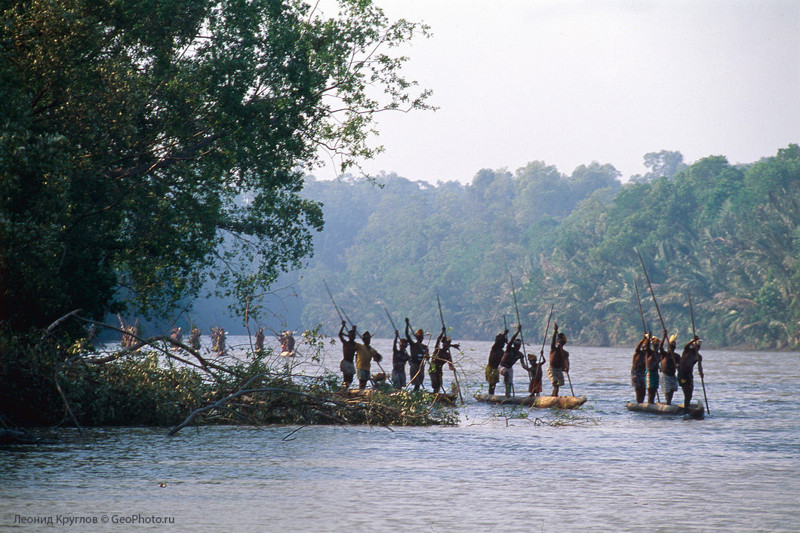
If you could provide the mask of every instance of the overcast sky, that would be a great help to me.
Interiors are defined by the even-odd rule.
[[[432,38],[418,38],[402,52],[410,57],[405,73],[434,92],[431,103],[441,108],[437,112],[393,113],[379,116],[380,143],[387,151],[363,167],[370,173],[393,172],[412,180],[469,182],[481,168],[516,170],[530,161],[541,160],[570,175],[576,166],[594,161],[613,164],[624,177],[645,172],[642,155],[664,149],[680,151],[688,164],[708,155],[725,155],[731,163],[751,162],[773,154],[790,143],[800,143],[800,1],[790,0],[652,0],[375,0],[390,17],[424,22],[431,26]],[[331,177],[332,169],[316,172],[319,178]]]

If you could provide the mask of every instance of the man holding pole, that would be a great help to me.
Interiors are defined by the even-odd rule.
[[[667,331],[663,329],[662,336],[662,344],[660,354],[661,358],[660,373],[661,380],[660,385],[665,397],[665,403],[670,406],[674,394],[678,388],[678,383],[676,377],[676,370],[679,362],[679,358],[675,352],[677,333],[668,338],[667,349],[663,349],[664,340],[667,336]]]
[[[701,379],[703,378],[702,367],[702,356],[698,353],[701,345],[701,340],[695,335],[685,346],[681,355],[678,370],[678,380],[684,394],[684,408],[688,408],[692,398],[693,392],[693,366],[698,363],[698,368]]]
[[[646,366],[645,362],[649,343],[649,335],[645,332],[642,338],[637,345],[633,354],[631,372],[631,383],[634,389],[637,403],[644,403],[645,395],[645,382]]]
[[[343,358],[340,364],[340,369],[343,376],[343,388],[348,389],[354,378],[356,371],[354,363],[356,352],[356,345],[355,341],[356,335],[356,328],[354,325],[347,333],[347,338],[344,337],[344,331],[346,327],[346,321],[342,319],[339,335],[340,342],[342,343]]]
[[[551,396],[558,397],[559,387],[564,386],[564,373],[569,371],[569,354],[563,347],[567,340],[563,332],[559,333],[557,323],[554,323],[554,332],[551,343],[550,362],[548,370],[548,377],[550,378],[553,388]]]
[[[646,371],[645,378],[647,393],[648,403],[655,403],[659,384],[659,372],[661,341],[658,337],[651,336],[645,359]]]
[[[393,344],[393,355],[392,384],[395,389],[403,389],[406,385],[406,377],[405,366],[410,357],[407,350],[408,342],[405,338],[400,338],[399,330],[395,330],[395,338]]]
[[[455,373],[455,368],[453,364],[450,349],[452,345],[451,340],[446,334],[446,329],[443,325],[442,331],[437,339],[429,370],[429,375],[434,394],[438,393],[442,387],[443,368],[446,362]]]
[[[500,362],[503,357],[505,347],[508,341],[507,336],[509,330],[505,328],[504,332],[497,335],[491,348],[487,364],[485,368],[485,377],[489,386],[489,394],[494,395],[496,385],[499,381],[499,368]]]
[[[370,364],[373,359],[378,363],[382,360],[382,356],[371,345],[371,334],[366,330],[361,336],[363,343],[355,343],[356,355],[356,368],[358,373],[359,385],[359,390],[364,390],[368,381],[371,379],[370,368]]]
[[[424,339],[424,331],[421,329],[416,330],[413,340],[411,336],[411,329],[409,319],[406,317],[406,326],[405,330],[406,338],[409,344],[410,353],[409,366],[410,383],[414,385],[414,391],[419,391],[424,382],[424,361],[428,356],[428,347],[423,343]]]
[[[527,368],[523,355],[520,349],[522,343],[518,338],[521,332],[521,325],[518,324],[517,330],[508,343],[505,351],[501,359],[499,367],[499,373],[504,377],[505,396],[510,397],[513,391],[513,366],[517,360],[521,360],[523,367]]]

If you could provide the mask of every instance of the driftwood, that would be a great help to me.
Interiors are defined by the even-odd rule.
[[[173,436],[179,431],[190,424],[196,416],[217,409],[225,409],[225,405],[235,399],[246,395],[259,393],[272,392],[276,392],[303,397],[317,401],[321,400],[332,403],[336,403],[328,398],[324,399],[304,392],[288,389],[276,387],[261,387],[263,388],[246,389],[242,389],[209,405],[199,408],[192,412],[186,420],[173,428],[167,434],[167,436]]]
[[[77,314],[82,311],[80,308],[74,310],[55,321],[46,329],[41,339],[41,341],[45,340],[52,332],[64,322],[70,318],[77,315]]]
[[[334,424],[364,424],[385,426],[394,425],[424,425],[454,423],[445,419],[439,419],[432,413],[440,413],[439,409],[448,395],[423,395],[417,398],[407,393],[390,392],[386,394],[371,390],[358,391],[314,392],[310,389],[300,390],[271,385],[253,386],[254,381],[273,378],[262,374],[251,378],[237,391],[195,410],[180,424],[171,429],[166,435],[173,436],[199,416],[214,411],[230,413],[242,420],[242,413],[230,407],[238,400],[237,408],[249,410],[248,422],[252,424],[263,423],[264,415],[268,418],[277,410],[285,410],[296,414],[294,418],[279,415],[275,423],[320,423],[321,419]],[[455,400],[455,395],[450,395],[450,406]],[[265,395],[269,400],[255,399]],[[396,404],[398,400],[406,406]]]

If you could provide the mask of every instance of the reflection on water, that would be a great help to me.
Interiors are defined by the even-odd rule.
[[[132,526],[99,522],[102,517],[173,517],[174,525],[146,524],[140,528],[194,531],[352,530],[467,531],[495,529],[509,531],[620,530],[688,530],[795,531],[800,517],[800,420],[793,402],[800,389],[798,354],[704,351],[704,366],[711,416],[700,421],[627,412],[623,405],[633,397],[628,381],[631,350],[571,347],[574,391],[590,398],[583,409],[564,418],[550,411],[495,407],[473,402],[470,394],[482,388],[482,369],[490,343],[465,342],[458,363],[468,404],[461,408],[462,425],[452,428],[298,427],[190,427],[168,439],[164,429],[110,428],[89,430],[85,443],[69,430],[60,445],[0,449],[0,529],[12,528],[16,517],[80,516],[97,518],[98,524],[80,530],[128,530]],[[332,370],[338,366],[339,348],[334,346],[321,363]],[[376,348],[390,358],[391,341],[377,340]],[[21,530],[54,530],[48,526],[26,523]],[[321,372],[319,365],[300,365],[311,373]],[[517,372],[517,390],[524,391],[522,372]],[[699,378],[695,395],[703,398]]]

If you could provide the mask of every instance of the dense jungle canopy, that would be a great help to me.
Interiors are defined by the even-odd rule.
[[[516,323],[510,275],[514,278],[523,326],[540,343],[549,309],[555,302],[555,317],[572,342],[597,345],[632,344],[640,337],[642,325],[633,282],[637,282],[648,327],[658,334],[662,329],[635,250],[641,252],[668,329],[686,339],[691,333],[689,297],[693,300],[697,330],[709,346],[797,347],[800,340],[800,147],[791,144],[772,157],[747,165],[732,165],[721,155],[704,158],[687,167],[680,152],[661,151],[644,156],[649,172],[622,185],[613,166],[594,163],[576,168],[569,177],[543,162],[533,162],[515,172],[480,170],[470,184],[443,183],[433,186],[391,175],[381,176],[382,190],[363,179],[345,178],[338,181],[308,181],[303,194],[322,203],[326,227],[314,240],[315,256],[296,284],[303,309],[302,323],[322,323],[333,331],[339,321],[322,283],[326,280],[354,322],[383,336],[393,335],[383,307],[391,311],[397,324],[407,315],[415,326],[437,330],[440,326],[436,297],[440,295],[447,323],[457,338],[492,338],[504,323]]]

